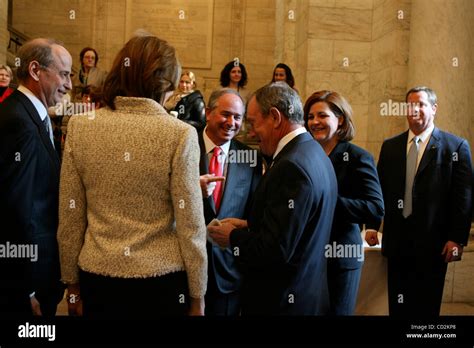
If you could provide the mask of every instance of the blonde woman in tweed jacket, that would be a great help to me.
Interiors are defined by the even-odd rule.
[[[62,279],[68,286],[68,297],[69,314],[93,317],[134,317],[189,314],[203,315],[207,277],[206,232],[203,216],[202,198],[199,186],[199,147],[195,128],[168,115],[160,104],[175,89],[180,73],[180,67],[175,55],[175,49],[159,38],[149,35],[133,37],[119,52],[104,86],[104,101],[107,107],[97,110],[94,118],[79,116],[72,117],[69,123],[61,174],[58,242],[60,251]]]

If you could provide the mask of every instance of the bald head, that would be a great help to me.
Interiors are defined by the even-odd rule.
[[[53,106],[62,101],[66,93],[72,88],[71,83],[70,76],[72,65],[72,57],[60,42],[53,39],[38,38],[27,42],[20,49],[18,53],[20,64],[17,70],[17,75],[19,82],[35,94],[46,107]]]
[[[30,77],[29,70],[30,65],[34,60],[41,66],[45,67],[49,67],[53,63],[54,59],[52,49],[56,46],[60,46],[65,50],[61,43],[53,39],[37,38],[27,42],[19,49],[18,54],[18,58],[20,64],[17,69],[17,77],[20,83],[24,82]]]

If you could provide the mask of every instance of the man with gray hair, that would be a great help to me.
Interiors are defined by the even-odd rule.
[[[329,241],[333,216],[337,198],[337,184],[333,166],[321,147],[304,128],[303,109],[298,94],[285,83],[279,82],[262,87],[251,97],[248,107],[247,116],[252,132],[258,136],[262,153],[273,159],[269,168],[256,189],[248,220],[233,220],[216,227],[209,227],[211,237],[222,246],[231,246],[244,278],[242,294],[242,315],[322,315],[328,312],[327,261],[324,255],[325,246]]]
[[[10,257],[0,259],[0,312],[2,316],[25,316],[34,315],[53,316],[56,312],[56,307],[62,297],[63,287],[60,282],[60,270],[56,235],[58,224],[58,201],[60,161],[54,146],[51,123],[46,109],[61,102],[64,96],[71,88],[70,76],[72,63],[71,55],[62,45],[51,39],[40,38],[29,41],[21,47],[18,53],[20,65],[16,71],[20,86],[2,105],[0,112],[0,219],[2,226],[0,237],[0,245],[36,245],[39,252],[38,259],[34,262],[30,259]]]
[[[261,160],[256,151],[234,139],[238,133],[243,121],[245,109],[242,99],[236,90],[225,88],[213,92],[206,109],[206,118],[207,124],[204,130],[198,134],[201,153],[200,165],[201,183],[205,220],[207,225],[214,219],[228,221],[224,218],[247,219],[251,200],[262,173]],[[206,315],[235,316],[240,315],[240,291],[242,280],[241,275],[237,267],[233,253],[230,248],[221,249],[217,244],[207,243],[208,259],[208,285],[205,299],[206,307]]]

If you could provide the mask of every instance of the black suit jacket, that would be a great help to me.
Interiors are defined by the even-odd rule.
[[[332,230],[330,244],[334,242],[338,245],[357,245],[360,251],[363,244],[360,231],[360,224],[375,224],[380,225],[384,212],[382,193],[374,161],[372,155],[363,149],[349,142],[339,142],[329,156],[332,163],[337,177],[338,187],[338,197]],[[354,269],[362,267],[363,263],[354,254],[353,257],[335,258],[330,258],[329,262],[345,269]]]
[[[197,90],[190,94],[182,98],[177,104],[173,111],[178,111],[178,119],[179,119],[195,127],[198,132],[203,130],[206,124],[205,105],[203,97],[200,91]]]
[[[435,128],[418,167],[413,186],[412,225],[412,230],[408,231],[404,229],[404,219],[402,214],[405,185],[406,153],[408,131],[387,140],[383,143],[378,164],[378,171],[383,193],[385,206],[385,214],[383,232],[383,254],[389,257],[400,255],[403,251],[406,240],[410,239],[414,244],[417,262],[421,263],[440,258],[443,247],[448,240],[467,245],[471,222],[472,186],[472,166],[469,146],[466,140]]]
[[[204,214],[206,225],[216,218],[220,220],[225,218],[232,217],[246,220],[248,215],[250,204],[253,194],[262,175],[262,159],[258,154],[254,168],[251,163],[228,163],[225,185],[219,212],[216,214],[214,201],[212,196],[203,199]],[[230,293],[238,290],[241,286],[241,276],[235,263],[235,259],[230,248],[223,250],[220,247],[207,243],[208,253],[209,281],[215,281],[218,289],[223,293]],[[209,159],[206,151],[202,131],[198,134],[201,153],[200,166],[200,175],[208,174],[209,163]],[[257,151],[236,140],[231,140],[229,151],[252,151]]]
[[[29,294],[35,290],[38,300],[51,302],[51,298],[60,297],[61,293],[59,260],[56,236],[58,224],[58,200],[60,163],[58,155],[53,146],[38,113],[28,98],[22,92],[16,91],[1,105],[0,114],[0,243],[29,244],[38,245],[38,260],[32,263],[30,259],[0,259],[1,280],[0,291],[8,295],[13,290],[20,300],[25,299],[29,301]]]
[[[242,315],[273,315],[277,314],[300,315],[318,315],[328,313],[327,262],[323,251],[329,241],[333,216],[337,199],[337,182],[333,167],[328,157],[308,132],[299,135],[289,142],[276,157],[271,168],[267,171],[257,188],[248,221],[248,229],[234,230],[230,236],[231,247],[238,252],[237,260],[242,270],[244,278],[242,297]]]

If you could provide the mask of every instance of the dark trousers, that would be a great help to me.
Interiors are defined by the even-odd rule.
[[[27,293],[19,294],[21,293],[14,293],[0,290],[0,318],[23,317],[31,317],[32,315],[31,301]],[[58,297],[55,292],[53,297],[50,293],[43,296],[37,293],[36,297],[40,305],[41,312],[43,317],[54,317],[56,314],[58,301]]]
[[[207,290],[205,297],[205,316],[240,316],[240,295],[238,291],[233,292],[225,294],[220,291],[217,286],[213,277],[209,277],[208,285]]]
[[[343,269],[334,264],[328,264],[328,284],[330,304],[330,315],[353,315],[355,310],[362,268],[354,269]]]
[[[150,319],[162,316],[179,316],[186,315],[189,308],[189,295],[187,277],[184,271],[172,273],[162,276],[150,278],[116,278],[103,276],[87,272],[80,271],[80,286],[84,317],[95,318],[117,318]]]
[[[389,312],[390,316],[402,317],[425,316],[439,316],[447,267],[440,250],[423,250],[427,244],[416,240],[418,236],[416,228],[411,216],[404,220],[404,224],[399,233],[403,233],[403,244],[398,252],[391,254],[387,259],[387,272],[389,307]]]

